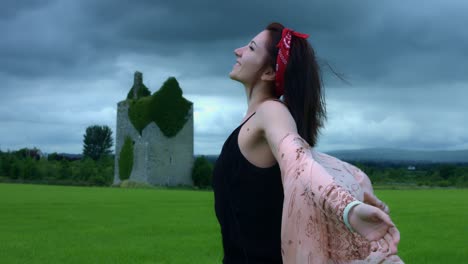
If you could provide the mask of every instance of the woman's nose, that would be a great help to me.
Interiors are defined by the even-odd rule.
[[[242,48],[238,48],[234,50],[234,54],[238,57],[240,57],[242,53],[240,52],[242,52]]]

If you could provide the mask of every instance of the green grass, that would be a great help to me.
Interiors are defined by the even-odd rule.
[[[0,184],[0,263],[167,263],[220,263],[222,256],[222,247],[220,241],[220,232],[213,209],[213,192],[193,191],[134,189],[53,186],[37,185]]]
[[[8,184],[0,184],[0,263],[220,263],[222,256],[220,231],[214,213],[212,192],[205,191],[134,189]],[[468,261],[468,190],[442,190],[377,190],[378,196],[390,205],[392,218],[399,228],[402,238],[399,249],[401,258],[407,263],[462,263]]]
[[[399,229],[401,234],[401,241],[399,245],[399,254],[406,263],[468,263],[468,189],[429,189],[427,190],[382,190],[376,191],[377,195],[390,206],[392,219]]]

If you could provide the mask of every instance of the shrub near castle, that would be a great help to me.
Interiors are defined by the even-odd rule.
[[[203,156],[198,156],[195,161],[192,172],[192,178],[194,185],[200,188],[207,188],[211,187],[212,181],[212,177],[213,165]]]
[[[133,166],[133,142],[131,138],[127,136],[125,140],[124,144],[120,153],[119,162],[119,166],[120,180],[125,180],[129,179]]]

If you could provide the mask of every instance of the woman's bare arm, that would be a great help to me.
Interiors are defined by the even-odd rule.
[[[281,140],[287,135],[291,133],[297,133],[296,123],[295,122],[289,111],[284,104],[276,101],[266,101],[259,106],[256,112],[260,124],[260,128],[271,149],[273,154],[278,162],[279,159],[278,154],[278,146]]]
[[[289,174],[284,172],[284,157],[280,157],[280,147],[283,139],[292,134],[298,137],[297,133],[296,124],[285,105],[275,101],[268,101],[261,104],[257,110],[257,118],[261,130],[282,170],[282,174]],[[385,239],[390,246],[392,252],[396,253],[396,246],[399,241],[399,234],[389,216],[381,210],[373,206],[361,204],[353,207],[348,215],[349,223],[354,230],[371,241]],[[310,184],[315,184],[311,181],[318,182],[322,182],[333,185],[334,181],[330,175],[326,173],[319,173],[316,175],[304,175],[304,180]],[[322,200],[324,208],[331,208],[326,212],[329,214],[333,211],[338,221],[344,221],[339,217],[345,217],[346,214],[343,214],[342,207],[336,206],[336,204],[328,204],[327,198]],[[340,193],[349,202],[356,199],[348,196],[347,192],[337,186],[333,188],[336,193]],[[289,179],[283,178],[283,183],[285,195],[292,191],[289,186],[284,185]],[[295,159],[295,157],[288,157],[290,161]],[[285,155],[295,155],[295,153],[288,153]],[[310,162],[315,163],[312,159]]]

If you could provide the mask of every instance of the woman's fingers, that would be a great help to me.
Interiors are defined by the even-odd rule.
[[[388,225],[388,227],[393,227],[395,226],[393,222],[391,221],[390,216],[381,210],[377,209],[377,212],[376,212],[378,216],[378,218],[384,222],[384,223]]]
[[[397,248],[395,243],[390,233],[387,233],[384,237],[384,239],[388,245],[388,255],[396,254],[397,252]],[[386,252],[385,250],[384,252]]]
[[[375,241],[371,241],[370,246],[370,250],[373,252],[377,251],[379,247],[377,242]]]
[[[389,208],[386,204],[379,200],[380,205],[378,207],[382,209],[386,214],[389,214],[390,213]]]
[[[375,196],[371,193],[365,192],[364,195],[364,202],[370,205],[377,206],[377,200]]]
[[[375,241],[371,241],[370,244],[370,250],[373,252],[378,251],[387,254],[388,256],[397,254],[397,246],[399,239],[399,234],[397,230],[389,230],[393,228],[390,228],[386,234],[381,238]],[[395,237],[392,236],[392,232],[394,236],[395,234]]]
[[[380,251],[386,253],[390,250],[389,249],[390,245],[386,239],[383,238],[379,240],[378,243],[380,247]]]
[[[398,244],[400,240],[400,233],[398,229],[394,226],[390,228],[388,232],[389,232],[392,237],[394,242],[396,243],[394,244]]]
[[[390,211],[388,206],[374,195],[374,194],[366,192],[364,194],[364,202],[370,205],[372,205],[379,208],[386,213],[389,214]]]
[[[389,207],[383,202],[377,198],[376,197],[376,201],[377,205],[375,205],[387,214],[389,214]]]
[[[388,215],[390,212],[390,211],[389,207],[385,204],[384,205],[384,210]]]

